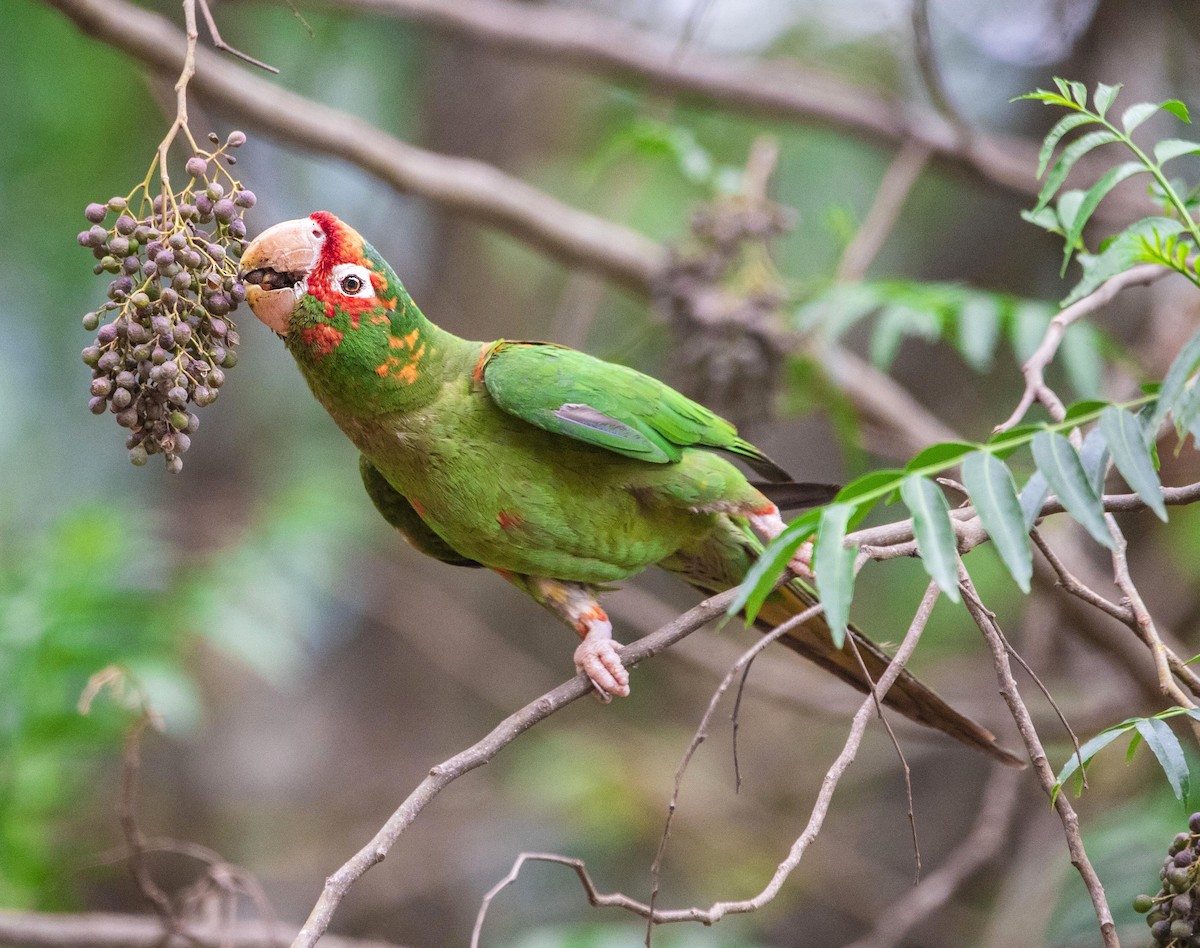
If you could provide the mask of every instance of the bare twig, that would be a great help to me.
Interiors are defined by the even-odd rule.
[[[209,6],[209,0],[197,0],[199,7],[208,29],[212,41],[215,48],[228,53],[254,66],[273,74],[279,74],[278,68],[256,59],[226,43],[221,36]]]
[[[767,645],[823,612],[823,605],[816,604],[782,623],[747,649],[727,672],[712,695],[708,706],[675,772],[673,789],[657,851],[651,869],[651,889],[646,940],[648,948],[651,940],[651,929],[654,923],[654,910],[659,892],[662,869],[668,847],[672,825],[685,774],[695,753],[707,737],[716,710],[723,696],[736,679],[744,680],[744,674],[757,656]],[[482,905],[477,919],[474,946],[483,922],[486,906]]]
[[[417,787],[391,816],[371,841],[326,880],[324,890],[293,943],[293,948],[312,948],[326,931],[339,904],[353,883],[373,866],[382,861],[403,832],[441,791],[459,777],[485,764],[520,735],[564,706],[591,692],[593,686],[582,673],[543,695],[503,720],[485,737],[470,747],[432,768],[427,778]],[[723,613],[736,595],[736,589],[709,598],[655,632],[622,649],[620,655],[625,665],[631,667],[660,652]]]
[[[1087,855],[1079,830],[1079,820],[1066,794],[1054,792],[1056,780],[1029,712],[1020,695],[1008,658],[1008,653],[994,615],[981,601],[965,568],[959,560],[959,583],[967,609],[982,633],[991,652],[1001,693],[1025,743],[1036,774],[1046,794],[1051,798],[1062,823],[1072,861],[1080,875],[1090,896],[1106,948],[1119,948],[1120,944],[1102,884]]]
[[[1023,366],[1022,371],[1025,378],[1025,388],[1017,406],[1009,417],[994,428],[995,433],[1007,430],[1018,423],[1035,401],[1053,399],[1061,408],[1061,403],[1045,383],[1044,372],[1054,357],[1069,326],[1080,318],[1092,314],[1106,305],[1121,291],[1130,287],[1152,283],[1173,271],[1158,264],[1141,264],[1111,278],[1090,294],[1068,306],[1051,319],[1041,343]]]
[[[979,805],[978,816],[970,832],[938,868],[925,877],[914,889],[878,914],[876,925],[870,933],[846,948],[895,948],[905,941],[909,931],[924,918],[930,916],[949,901],[956,891],[973,875],[998,855],[1008,841],[1013,820],[1016,814],[1022,777],[1021,772],[1008,767],[994,766]]]
[[[1031,537],[1034,543],[1058,576],[1059,585],[1068,593],[1105,612],[1122,623],[1129,625],[1135,621],[1132,609],[1126,604],[1115,603],[1105,598],[1074,576],[1046,540],[1038,528],[1034,527],[1031,531]]]
[[[774,899],[822,828],[834,793],[842,776],[855,758],[877,698],[882,699],[900,674],[917,645],[939,595],[936,584],[930,583],[905,636],[890,663],[876,683],[876,693],[865,698],[854,715],[849,733],[841,751],[825,775],[805,829],[793,843],[786,857],[777,867],[770,880],[758,894],[749,899],[717,902],[706,909],[697,906],[672,910],[655,909],[622,893],[599,893],[582,861],[555,854],[522,853],[510,871],[484,898],[489,903],[499,891],[516,879],[523,864],[530,860],[548,861],[570,866],[579,877],[590,904],[597,907],[618,907],[659,924],[690,921],[710,925],[729,915],[757,911]]]

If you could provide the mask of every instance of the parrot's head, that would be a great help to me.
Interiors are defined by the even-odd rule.
[[[395,410],[415,398],[436,382],[428,370],[435,357],[434,329],[424,318],[389,265],[357,232],[330,213],[319,210],[308,217],[279,223],[262,232],[244,251],[240,264],[248,302],[256,317],[282,337],[318,396],[351,411]]]
[[[384,313],[395,308],[397,296],[402,289],[394,273],[376,251],[355,230],[328,212],[318,211],[305,218],[281,222],[267,229],[247,246],[240,263],[249,305],[259,320],[284,337],[293,329],[293,317],[308,309],[338,310],[361,317],[364,312],[375,310]]]

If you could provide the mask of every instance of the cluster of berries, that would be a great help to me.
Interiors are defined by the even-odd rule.
[[[238,277],[238,261],[246,245],[245,211],[255,204],[254,192],[244,189],[225,166],[237,161],[228,151],[245,143],[246,135],[234,130],[220,147],[193,155],[185,164],[190,183],[180,191],[167,188],[151,197],[150,175],[130,196],[88,205],[84,214],[92,226],[78,235],[78,243],[96,256],[95,274],[112,274],[105,304],[82,317],[85,330],[97,332],[94,342],[82,350],[82,359],[92,370],[90,409],[94,414],[113,413],[119,426],[130,430],[126,442],[132,464],[141,466],[154,454],[163,454],[168,472],[177,473],[200,420],[190,408],[212,404],[225,380],[225,370],[237,364],[238,333],[229,316],[245,298],[245,289]],[[210,134],[209,140],[217,147],[220,139]]]
[[[1156,896],[1138,895],[1134,901],[1134,910],[1145,914],[1155,945],[1171,948],[1193,948],[1200,945],[1200,894],[1196,890],[1200,880],[1200,813],[1193,813],[1189,820],[1189,831],[1176,834],[1160,871],[1161,888]]]

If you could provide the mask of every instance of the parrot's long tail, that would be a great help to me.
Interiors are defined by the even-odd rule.
[[[721,517],[712,533],[690,549],[682,550],[660,564],[697,588],[712,594],[739,584],[763,547],[740,518]],[[941,732],[1005,764],[1021,768],[1026,765],[1023,760],[997,744],[994,735],[974,721],[960,713],[904,669],[884,697],[882,702],[910,719]],[[879,680],[891,658],[877,645],[852,626],[848,631],[848,639],[853,639],[858,655],[847,644],[842,648],[835,647],[824,615],[819,615],[781,637],[780,642],[866,694],[872,689],[863,672],[864,665],[871,682]],[[801,580],[795,580],[767,598],[756,619],[756,626],[767,632],[816,603],[817,599]]]
[[[937,730],[1009,766],[1026,767],[1023,760],[997,744],[995,736],[979,724],[957,711],[909,672],[904,669],[883,698],[883,703],[912,720]],[[818,616],[782,637],[780,642],[866,694],[870,689],[858,659],[849,645],[836,649],[823,616]],[[804,589],[784,586],[762,606],[755,624],[765,632],[812,606],[816,599]],[[878,646],[852,626],[847,630],[872,681],[879,680],[891,658]]]

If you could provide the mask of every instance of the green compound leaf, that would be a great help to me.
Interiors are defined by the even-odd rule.
[[[1033,437],[1032,452],[1038,468],[1068,513],[1086,528],[1096,541],[1112,549],[1114,542],[1108,531],[1101,502],[1093,488],[1075,450],[1067,439],[1057,432],[1043,431]]]
[[[1108,130],[1099,130],[1082,135],[1065,147],[1047,176],[1039,195],[1034,212],[1046,206],[1065,181],[1071,169],[1078,160],[1091,151],[1103,145],[1120,141],[1120,136]]]
[[[950,520],[948,504],[943,493],[931,480],[911,473],[900,484],[901,497],[912,515],[917,547],[926,571],[951,601],[958,603],[960,599],[957,576],[957,540]]]
[[[1011,473],[1004,463],[986,451],[979,451],[966,458],[962,465],[962,478],[973,504],[1000,557],[1021,590],[1028,594],[1032,573],[1032,551],[1024,516]]]

